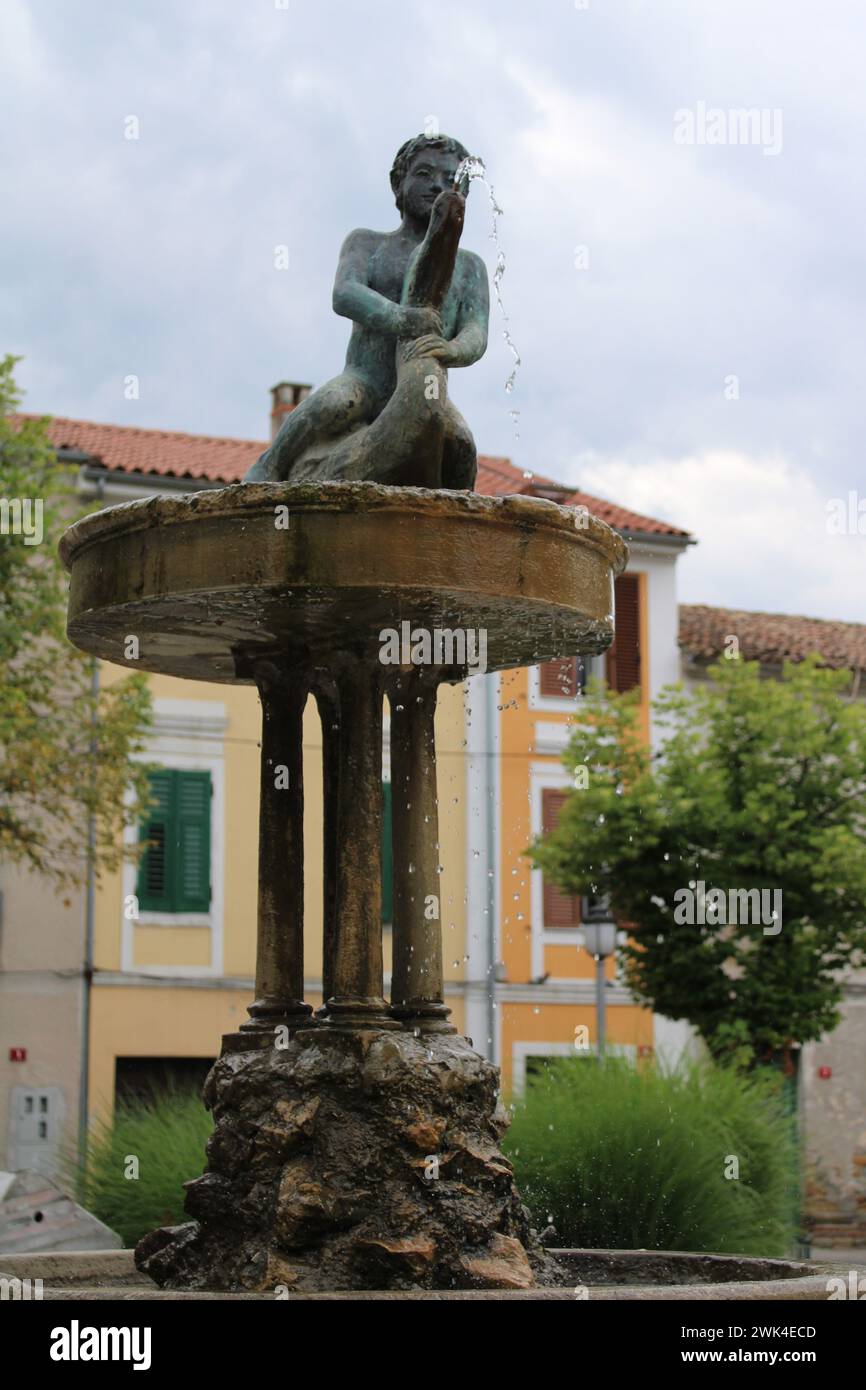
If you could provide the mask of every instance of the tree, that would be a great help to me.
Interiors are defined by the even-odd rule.
[[[724,659],[711,669],[708,685],[689,696],[680,685],[665,688],[655,706],[666,738],[655,756],[640,738],[635,692],[621,696],[590,690],[586,718],[575,731],[564,759],[577,787],[565,801],[556,829],[529,850],[536,864],[567,892],[608,897],[616,917],[631,929],[620,955],[628,984],[638,1000],[669,1017],[689,1020],[715,1055],[765,1062],[823,1034],[838,1023],[842,970],[863,960],[866,934],[866,708],[848,695],[850,673],[821,668],[817,656],[798,664],[786,664],[780,681],[763,677],[758,663]],[[754,920],[763,889],[763,919]]]
[[[14,381],[15,357],[0,359],[0,763],[0,860],[25,865],[63,886],[81,882],[87,873],[90,822],[93,817],[92,860],[97,873],[117,867],[123,856],[122,828],[138,822],[149,800],[146,765],[132,760],[141,750],[152,707],[144,676],[126,676],[99,690],[92,680],[94,661],[71,646],[65,636],[66,580],[57,552],[57,537],[73,517],[74,495],[47,437],[47,419],[11,419],[22,399]]]

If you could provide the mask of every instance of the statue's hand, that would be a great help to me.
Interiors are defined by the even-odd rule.
[[[429,307],[414,307],[405,305],[398,308],[397,325],[397,336],[401,339],[416,339],[424,335],[441,334],[442,328],[441,317],[438,311]]]
[[[423,357],[432,357],[447,365],[452,353],[452,344],[440,336],[433,334],[427,334],[405,345],[402,354],[404,362]]]

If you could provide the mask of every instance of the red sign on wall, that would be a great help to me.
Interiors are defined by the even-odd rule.
[[[821,1079],[830,1079],[832,1076],[832,1068],[829,1066],[823,1065],[818,1068],[818,1074]]]
[[[12,1047],[9,1051],[9,1058],[10,1062],[24,1062],[27,1058],[27,1052],[26,1048],[20,1047]]]

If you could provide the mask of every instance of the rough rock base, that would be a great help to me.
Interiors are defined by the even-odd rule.
[[[285,1290],[452,1288],[516,1289],[562,1281],[562,1272],[537,1241],[513,1183],[511,1166],[497,1147],[508,1117],[496,1101],[500,1074],[459,1036],[376,1030],[342,1033],[325,1026],[297,1033],[288,1046],[225,1054],[214,1066],[205,1084],[205,1101],[216,1117],[205,1175],[186,1183],[189,1224],[152,1231],[136,1247],[136,1264],[162,1287],[223,1290]]]

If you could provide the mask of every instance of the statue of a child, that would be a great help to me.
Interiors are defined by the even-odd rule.
[[[472,434],[447,395],[447,368],[471,365],[483,355],[487,342],[489,296],[486,267],[476,254],[458,249],[468,178],[454,182],[467,151],[452,137],[419,135],[400,147],[389,177],[403,222],[390,234],[358,229],[349,234],[342,247],[333,290],[333,309],[354,322],[343,371],[308,396],[285,420],[278,435],[245,476],[247,482],[353,480],[472,489],[476,473],[476,452]]]

